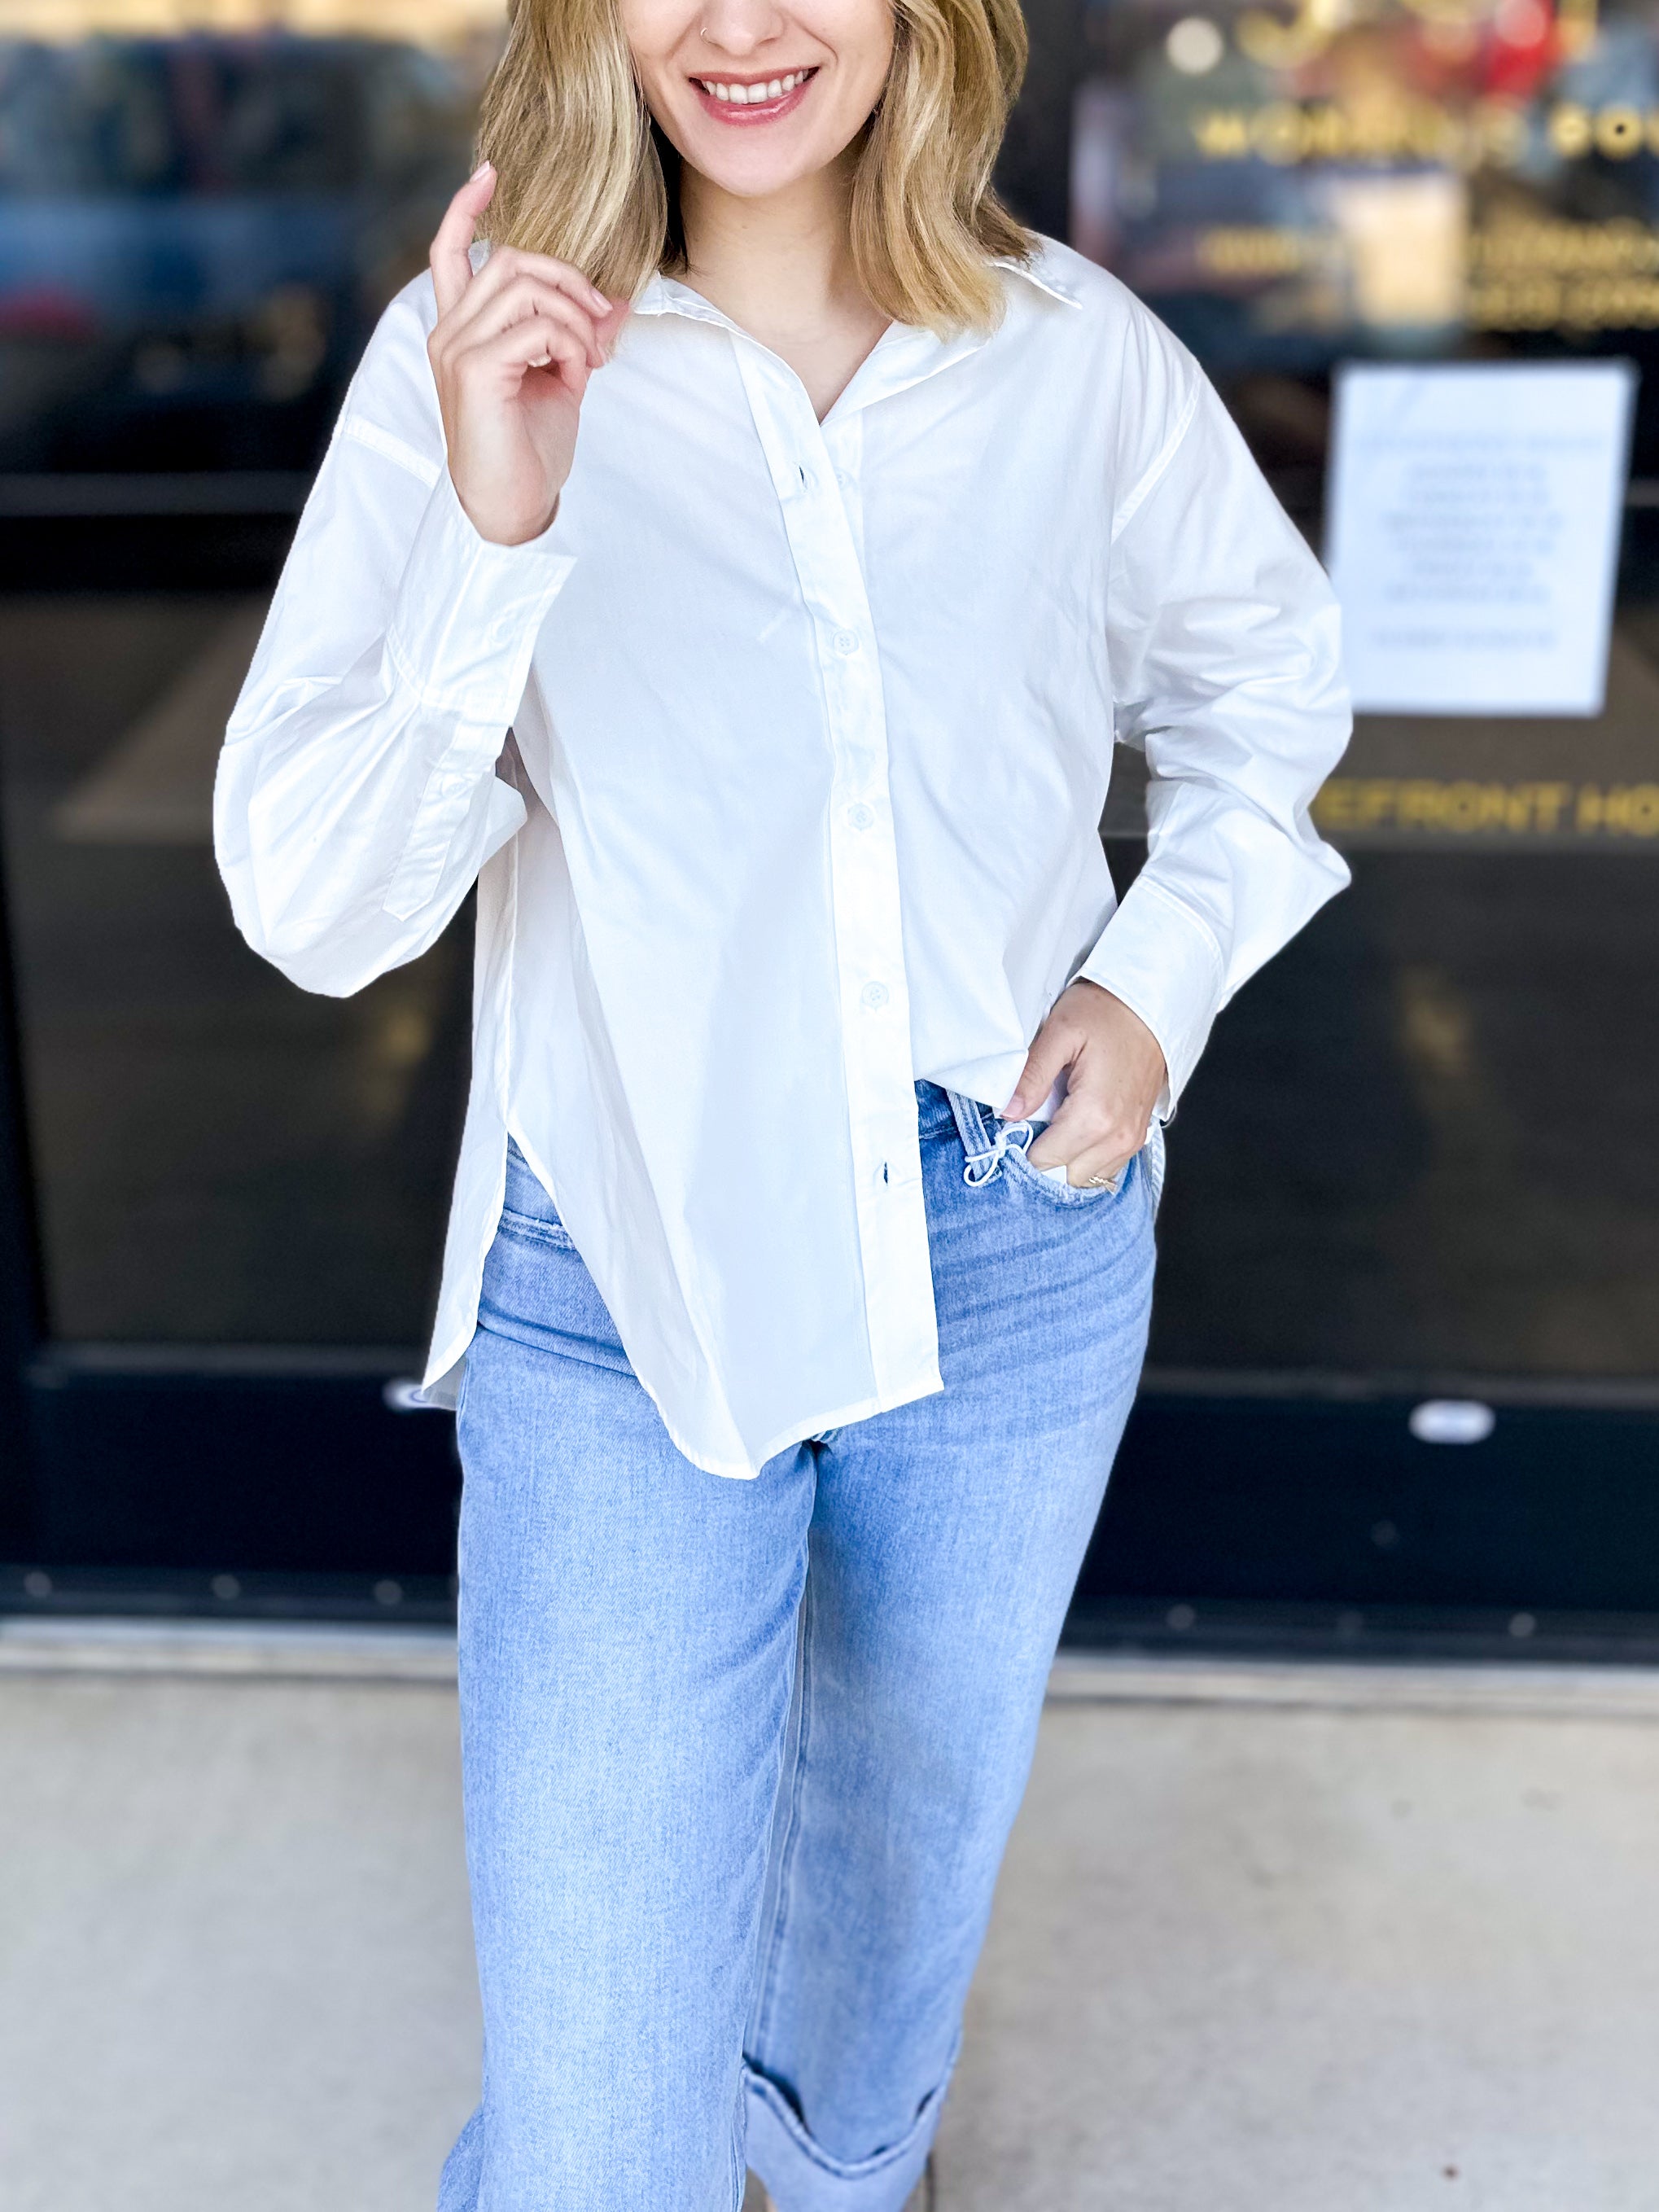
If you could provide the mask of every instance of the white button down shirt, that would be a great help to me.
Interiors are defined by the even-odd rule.
[[[821,423],[792,369],[681,283],[653,277],[584,402],[575,465],[549,532],[513,550],[481,540],[453,495],[425,343],[435,308],[423,277],[386,311],[351,388],[226,739],[216,794],[217,855],[245,937],[303,987],[343,994],[427,948],[478,883],[474,1077],[427,1384],[447,1401],[474,1328],[483,1263],[500,1211],[509,1133],[553,1195],[673,1440],[705,1469],[743,1476],[793,1443],[940,1389],[913,1084],[923,1077],[1000,1108],[1054,997],[1082,974],[1139,1012],[1164,1047],[1170,1111],[1222,1004],[1346,878],[1306,811],[1349,729],[1332,595],[1191,356],[1112,277],[1048,243],[1030,271],[1004,270],[1006,315],[990,337],[890,326]],[[1148,761],[1151,859],[1119,902],[1097,836],[1116,740]]]

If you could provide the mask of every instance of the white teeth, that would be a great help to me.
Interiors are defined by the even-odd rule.
[[[698,80],[703,89],[711,96],[726,104],[758,104],[780,99],[805,82],[811,71],[803,70],[766,82],[745,86],[720,80]]]

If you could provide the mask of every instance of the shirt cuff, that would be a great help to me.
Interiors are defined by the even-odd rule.
[[[426,707],[504,732],[521,702],[538,634],[547,608],[574,566],[574,557],[552,548],[553,524],[537,538],[511,547],[483,540],[462,507],[446,466],[434,487],[412,543],[387,632],[388,647],[399,675]]]
[[[1201,1054],[1224,996],[1225,963],[1209,926],[1156,879],[1142,874],[1131,886],[1076,976],[1098,984],[1122,1001],[1146,1024],[1162,1048],[1167,1069],[1167,1083],[1154,1110],[1157,1121],[1168,1121]]]

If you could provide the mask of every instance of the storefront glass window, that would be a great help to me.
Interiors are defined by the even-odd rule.
[[[1351,855],[1356,884],[1224,1018],[1175,1139],[1157,1357],[1171,1368],[1507,1376],[1612,1386],[1659,1364],[1659,1183],[1650,1134],[1659,1056],[1650,979],[1659,947],[1659,26],[1650,8],[1573,0],[1321,0],[1196,9],[1113,0],[1085,14],[1068,179],[1073,241],[1138,290],[1204,359],[1285,500],[1316,541],[1327,520],[1333,397],[1345,362],[1506,366],[1625,360],[1638,377],[1626,491],[1620,463],[1607,526],[1616,537],[1620,586],[1611,636],[1593,641],[1601,704],[1590,713],[1513,695],[1504,713],[1483,713],[1449,675],[1444,698],[1359,715],[1352,752],[1316,803],[1316,819]],[[1358,515],[1359,532],[1414,532],[1446,605],[1419,587],[1416,629],[1495,646],[1520,636],[1569,535],[1547,499],[1533,502],[1526,544],[1491,532],[1493,499],[1525,500],[1514,476],[1587,427],[1589,406],[1565,387],[1558,416],[1506,454],[1498,483],[1479,416],[1434,478],[1400,476],[1404,504]],[[1455,600],[1487,611],[1460,626]]]
[[[465,921],[424,959],[345,1005],[303,996],[249,954],[233,932],[210,848],[213,763],[295,514],[366,336],[387,298],[422,265],[431,228],[468,162],[477,93],[501,33],[495,5],[176,6],[172,0],[8,0],[0,9],[0,784],[29,1123],[52,1327],[58,1335],[125,1343],[414,1346],[428,1320],[466,1061],[468,956]]]

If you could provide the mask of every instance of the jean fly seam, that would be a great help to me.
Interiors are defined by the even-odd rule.
[[[797,1656],[799,1680],[800,1717],[782,1833],[778,1844],[779,1872],[773,1926],[768,1936],[765,1961],[760,1975],[756,2010],[756,2056],[760,2057],[769,2037],[771,2009],[789,1912],[791,1881],[800,1828],[800,1811],[811,1728],[811,1650],[813,1608],[810,1559],[801,1600],[801,1625]]]
[[[741,2212],[747,2192],[747,2169],[745,2150],[747,2096],[744,2070],[739,2063],[737,2094],[734,2105],[731,2140],[731,2212]]]

